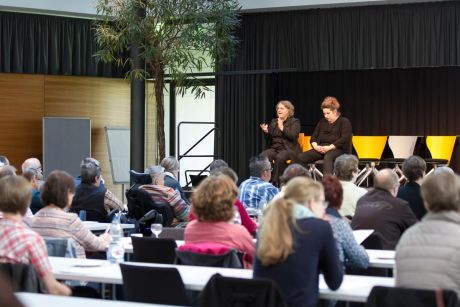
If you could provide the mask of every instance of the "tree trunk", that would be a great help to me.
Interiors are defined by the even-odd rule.
[[[165,143],[164,120],[164,98],[163,94],[164,84],[164,67],[159,67],[161,68],[155,69],[155,75],[154,86],[156,102],[157,110],[157,133],[158,151],[160,162],[165,156]]]

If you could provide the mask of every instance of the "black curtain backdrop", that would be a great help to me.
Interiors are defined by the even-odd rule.
[[[310,134],[321,116],[320,103],[325,96],[336,96],[343,105],[343,114],[352,120],[354,135],[460,135],[460,124],[457,120],[460,97],[460,70],[459,66],[460,54],[460,2],[437,2],[416,4],[342,8],[243,15],[240,33],[240,49],[234,61],[223,69],[217,79],[216,121],[222,129],[222,158],[228,161],[243,180],[248,176],[248,158],[264,150],[263,136],[258,124],[275,116],[274,106],[281,99],[289,99],[295,104],[297,117],[302,121],[302,131]],[[460,152],[456,147],[453,160],[454,169],[460,170],[456,157]],[[428,155],[421,145],[419,152],[422,156]]]
[[[122,77],[125,71],[117,66],[97,62],[94,55],[98,48],[94,38],[93,21],[91,20],[40,15],[0,12],[0,72],[7,73],[20,73],[87,76]]]

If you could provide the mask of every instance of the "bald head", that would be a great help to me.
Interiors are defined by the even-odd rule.
[[[381,170],[376,174],[375,179],[374,186],[377,188],[383,189],[388,191],[395,195],[396,195],[398,184],[398,178],[394,171],[388,168],[386,168]]]

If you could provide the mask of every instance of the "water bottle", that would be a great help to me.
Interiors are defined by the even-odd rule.
[[[267,204],[265,199],[263,200],[262,200],[258,203],[257,216],[257,220],[259,227],[262,224],[263,220],[263,216],[264,210]]]
[[[112,263],[119,263],[124,261],[124,248],[122,240],[123,234],[123,230],[120,221],[120,217],[121,213],[119,213],[114,215],[112,222],[110,226],[110,230],[109,232],[112,238],[112,241],[109,246],[107,253],[107,259]]]

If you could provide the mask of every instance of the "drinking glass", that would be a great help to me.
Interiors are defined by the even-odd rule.
[[[154,235],[155,233],[155,235],[157,239],[159,235],[162,231],[163,226],[162,224],[154,223],[156,224],[151,224],[151,231]]]

